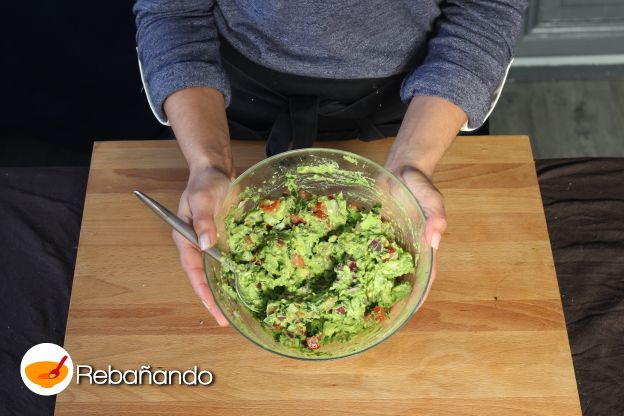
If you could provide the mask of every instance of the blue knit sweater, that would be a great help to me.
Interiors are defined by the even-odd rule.
[[[492,105],[512,57],[512,48],[521,28],[523,11],[528,0],[197,0],[137,0],[134,7],[138,29],[137,40],[144,81],[153,110],[162,122],[167,121],[161,106],[168,95],[180,89],[193,86],[213,87],[222,92],[229,104],[230,94],[229,83],[220,63],[218,35],[222,36],[240,52],[252,61],[277,71],[306,76],[337,79],[379,78],[407,72],[401,91],[401,97],[406,103],[415,95],[438,96],[453,102],[465,111],[469,119],[468,128],[476,128],[482,124]]]

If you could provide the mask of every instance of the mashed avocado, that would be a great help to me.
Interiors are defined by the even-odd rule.
[[[387,310],[411,291],[410,283],[401,280],[401,276],[414,272],[414,258],[395,242],[392,226],[381,218],[379,204],[368,211],[347,200],[341,194],[316,196],[298,189],[291,182],[281,198],[270,200],[259,200],[253,209],[245,213],[240,209],[234,209],[225,220],[229,251],[223,270],[228,292],[236,299],[233,270],[238,274],[238,291],[248,304],[258,311],[257,316],[274,334],[279,343],[297,348],[315,350],[332,341],[347,341],[354,335],[385,319]]]

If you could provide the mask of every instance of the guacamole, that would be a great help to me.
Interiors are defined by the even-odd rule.
[[[222,271],[226,288],[232,297],[237,298],[233,269],[238,277],[238,293],[247,303],[280,343],[296,348],[315,350],[330,342],[348,340],[354,335],[384,320],[389,308],[411,292],[411,285],[400,277],[414,271],[414,257],[395,242],[392,226],[381,217],[379,204],[367,209],[358,206],[355,202],[346,200],[342,193],[331,195],[314,195],[298,188],[291,181],[288,188],[279,199],[257,200],[253,209],[243,213],[242,208],[233,209],[224,221],[229,249]]]

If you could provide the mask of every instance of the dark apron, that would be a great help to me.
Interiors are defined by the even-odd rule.
[[[406,74],[400,74],[386,78],[343,80],[307,77],[283,73],[259,65],[246,58],[221,38],[221,50],[222,64],[230,80],[232,97],[227,113],[231,137],[235,139],[267,139],[265,155],[270,156],[292,149],[311,147],[317,139],[322,140],[327,139],[336,140],[357,138],[368,141],[396,135],[407,106],[400,101],[400,86]]]

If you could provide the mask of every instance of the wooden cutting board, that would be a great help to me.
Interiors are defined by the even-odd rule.
[[[197,365],[214,373],[215,381],[211,386],[103,386],[74,383],[57,397],[56,415],[273,415],[290,414],[313,415],[517,415],[572,416],[581,414],[566,330],[541,199],[528,137],[459,137],[437,168],[435,181],[446,197],[449,228],[440,245],[438,278],[426,304],[400,332],[381,345],[361,355],[330,362],[304,362],[283,358],[258,348],[231,328],[219,328],[194,294],[178,264],[177,253],[171,239],[171,230],[130,193],[139,188],[174,209],[187,179],[186,165],[174,141],[99,142],[94,146],[65,342],[75,364],[89,364],[96,368],[138,369],[141,365],[183,370]],[[393,139],[365,143],[358,141],[324,142],[324,146],[354,151],[382,164]],[[263,142],[232,142],[239,173],[263,157]]]

